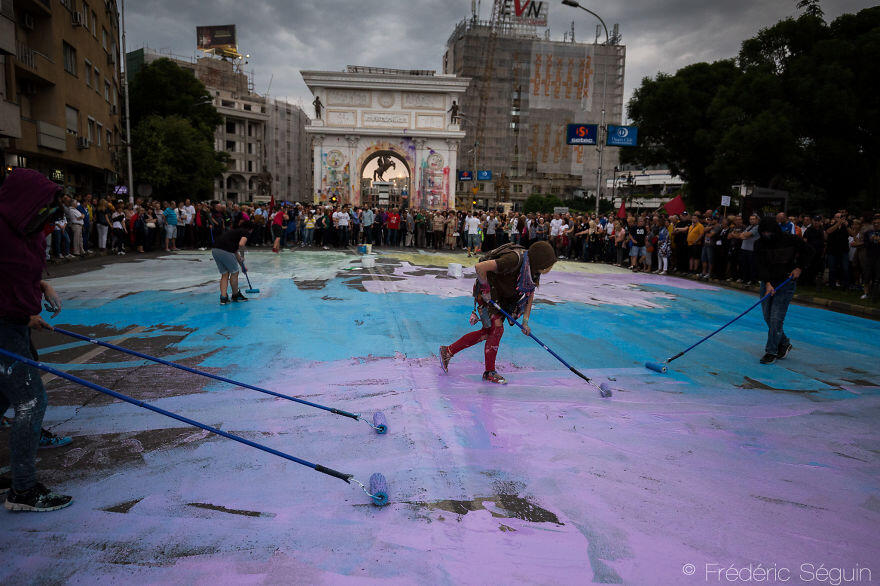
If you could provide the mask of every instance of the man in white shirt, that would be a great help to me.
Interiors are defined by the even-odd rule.
[[[349,228],[350,218],[348,210],[344,209],[333,213],[333,218],[337,231],[336,246],[338,247],[343,246],[344,247],[348,245],[349,239]]]
[[[465,231],[467,235],[467,239],[468,257],[471,257],[476,251],[480,244],[479,231],[481,222],[477,217],[470,212],[469,211],[465,221]]]
[[[76,208],[80,205],[76,200],[69,197],[65,197],[65,212],[72,234],[72,254],[76,256],[82,256],[83,252],[83,244],[82,235],[84,220],[84,215]]]
[[[549,240],[555,251],[557,248],[557,241],[560,234],[560,230],[563,224],[563,220],[559,216],[558,214],[554,214],[553,218],[550,222],[550,229]]]

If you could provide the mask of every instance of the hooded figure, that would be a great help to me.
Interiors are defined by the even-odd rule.
[[[795,291],[795,281],[809,264],[813,255],[813,251],[802,238],[784,232],[773,217],[764,217],[759,221],[758,238],[754,246],[758,277],[761,284],[760,294],[767,297],[762,302],[763,315],[768,328],[768,333],[764,356],[759,360],[763,364],[769,364],[786,357],[793,347],[783,330],[783,325],[787,310]],[[788,283],[783,288],[775,289],[790,278],[792,282]]]
[[[30,329],[50,327],[40,317],[42,295],[60,310],[60,302],[50,284],[40,281],[45,267],[46,227],[60,215],[62,208],[59,199],[60,187],[36,171],[18,168],[8,176],[0,189],[0,242],[4,250],[0,258],[0,274],[4,275],[0,289],[0,349],[22,357],[37,359],[30,337]],[[38,372],[32,367],[18,363],[6,356],[0,357],[0,417],[12,406],[15,413],[10,432],[10,454],[12,479],[0,477],[0,494],[7,492],[5,508],[15,511],[52,511],[70,505],[72,497],[55,494],[37,481],[36,454],[39,446],[58,447],[70,443],[70,439],[42,433],[41,428],[47,404],[47,396]]]
[[[476,307],[471,319],[472,326],[482,320],[482,329],[468,333],[449,346],[440,346],[441,367],[448,373],[448,364],[454,354],[485,340],[485,369],[482,379],[497,384],[506,384],[506,380],[495,370],[495,362],[501,338],[504,331],[504,318],[491,302],[497,303],[505,312],[517,318],[522,315],[523,334],[529,334],[528,322],[534,297],[534,291],[542,274],[549,272],[557,258],[551,245],[545,241],[539,241],[532,244],[526,252],[517,246],[510,248],[507,244],[489,253],[490,258],[479,262],[475,267],[477,282],[475,286]]]
[[[42,294],[40,283],[45,266],[46,239],[45,228],[64,212],[60,202],[61,187],[36,171],[28,169],[15,169],[0,187],[0,241],[3,247],[3,253],[0,257],[0,274],[4,275],[0,291],[0,318],[19,324],[27,324],[30,316],[40,314]]]

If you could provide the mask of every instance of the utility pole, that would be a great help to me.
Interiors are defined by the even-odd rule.
[[[133,177],[133,170],[131,144],[130,113],[129,100],[129,73],[127,60],[123,78],[124,88],[125,113],[126,121],[126,145],[128,178],[127,185],[129,199],[129,203],[134,204]],[[122,55],[121,60],[127,59],[126,46],[125,7],[125,0],[121,0],[122,40]]]

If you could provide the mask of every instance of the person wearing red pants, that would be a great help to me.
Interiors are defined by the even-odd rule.
[[[504,331],[503,316],[489,302],[493,300],[515,319],[523,315],[523,333],[527,335],[530,331],[528,323],[535,291],[541,275],[549,272],[557,259],[552,247],[547,241],[536,241],[527,250],[516,244],[506,244],[486,254],[475,267],[477,281],[474,288],[475,310],[471,317],[471,325],[481,321],[483,327],[479,330],[468,333],[449,346],[441,346],[439,351],[441,366],[447,374],[449,361],[458,352],[484,341],[485,367],[482,380],[498,384],[506,384],[506,380],[496,371],[495,362],[501,338]]]

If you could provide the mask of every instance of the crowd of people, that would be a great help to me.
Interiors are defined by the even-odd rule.
[[[210,249],[223,232],[237,227],[244,220],[254,224],[249,246],[271,246],[276,252],[297,247],[330,249],[362,244],[441,250],[466,250],[469,257],[511,241],[526,246],[535,241],[547,240],[561,259],[609,263],[639,271],[685,275],[753,284],[757,281],[754,253],[759,216],[723,215],[717,210],[669,215],[659,210],[625,214],[547,214],[535,213],[378,208],[310,204],[256,205],[213,202],[114,201],[86,196],[79,201],[66,195],[64,217],[56,221],[49,249],[56,258],[86,255],[94,251],[119,253],[186,248]],[[880,274],[878,235],[880,214],[854,215],[843,209],[830,216],[777,214],[776,219],[783,231],[804,239],[814,251],[813,261],[800,280],[802,284],[861,290],[866,299]]]

